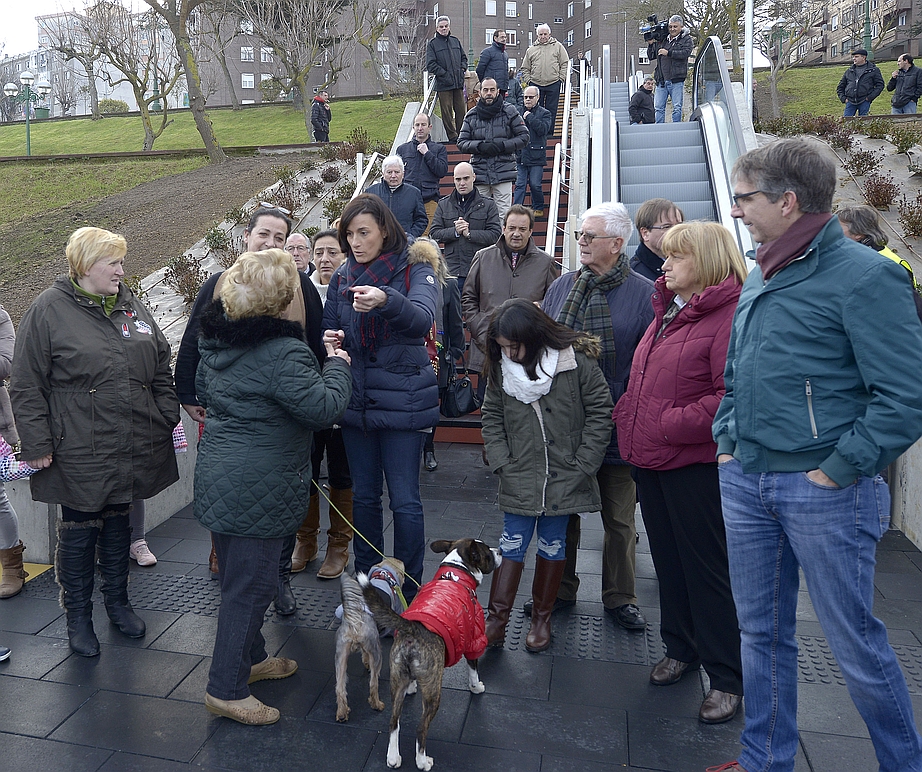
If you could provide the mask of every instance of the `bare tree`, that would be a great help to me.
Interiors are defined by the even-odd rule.
[[[0,121],[5,122],[9,122],[15,119],[16,103],[0,91]],[[18,74],[13,65],[13,59],[0,60],[0,86],[10,82],[16,82],[18,79]],[[2,46],[0,46],[0,53],[2,53]]]
[[[872,49],[876,49],[881,46],[886,35],[897,26],[899,12],[895,3],[878,3],[877,8],[870,7],[870,21],[872,36]],[[865,2],[859,2],[851,7],[840,7],[832,16],[838,16],[838,27],[852,38],[854,47],[863,47],[866,13]],[[843,49],[843,55],[849,52]]]
[[[70,70],[62,69],[52,84],[52,98],[58,102],[62,115],[70,115],[72,111],[77,105],[78,97],[73,78],[70,77],[72,73]]]
[[[196,44],[200,46],[217,61],[226,81],[233,109],[237,111],[241,107],[235,86],[235,82],[228,65],[226,52],[239,31],[239,17],[235,14],[232,0],[209,0],[196,9],[193,20],[197,33],[195,37]]]
[[[86,13],[66,12],[64,14],[43,18],[43,29],[48,35],[51,49],[61,54],[65,62],[75,61],[83,67],[86,79],[86,87],[90,102],[90,113],[93,120],[100,120],[99,99],[96,85],[97,65],[102,55],[99,45],[88,38],[85,30]]]
[[[292,96],[293,105],[303,112],[306,129],[310,132],[310,103],[308,81],[314,67],[327,67],[329,55],[341,56],[348,37],[337,32],[337,24],[347,0],[237,0],[237,13],[252,26],[253,33],[272,48],[274,60],[278,70],[278,78],[284,82]]]
[[[143,0],[153,11],[166,21],[173,36],[178,56],[185,76],[189,98],[190,109],[210,160],[216,163],[226,161],[227,157],[217,140],[213,127],[205,109],[205,100],[201,85],[201,80],[190,37],[191,16],[194,10],[203,4],[206,0]]]

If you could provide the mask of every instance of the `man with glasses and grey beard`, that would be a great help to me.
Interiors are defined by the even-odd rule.
[[[630,262],[631,270],[653,281],[663,274],[662,267],[665,257],[660,248],[663,239],[669,228],[684,221],[684,215],[680,208],[670,200],[657,198],[644,202],[635,213],[635,224],[641,242]]]
[[[652,282],[632,271],[622,247],[631,237],[633,226],[627,209],[620,203],[605,202],[589,209],[583,215],[581,230],[577,231],[581,268],[562,276],[551,285],[542,304],[543,310],[565,326],[597,336],[601,340],[602,352],[599,362],[615,404],[624,393],[630,372],[634,351],[655,315],[650,300],[653,290]],[[635,559],[636,537],[635,517],[636,491],[630,468],[620,457],[614,425],[603,465],[597,475],[602,497],[602,521],[604,532],[601,599],[605,610],[620,625],[629,630],[644,630],[647,623],[638,605],[635,590]],[[570,516],[566,540],[566,566],[554,610],[575,605],[580,582],[575,569],[580,537],[580,516]]]

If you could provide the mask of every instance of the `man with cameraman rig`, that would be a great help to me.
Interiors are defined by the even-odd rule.
[[[654,74],[656,88],[654,96],[655,123],[664,123],[667,99],[672,99],[672,122],[681,122],[684,97],[684,85],[688,68],[688,60],[692,53],[694,45],[693,39],[685,29],[682,17],[674,14],[669,20],[667,29],[663,30],[663,23],[656,23],[656,16],[651,16],[648,20],[653,24],[644,32],[644,37],[648,42],[648,58],[652,62],[655,58],[657,62]]]

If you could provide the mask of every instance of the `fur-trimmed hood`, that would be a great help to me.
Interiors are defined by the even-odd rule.
[[[577,339],[573,344],[574,350],[581,352],[590,358],[597,359],[601,356],[601,342],[599,338],[592,335],[587,334]]]
[[[440,273],[439,268],[440,256],[438,247],[429,240],[420,238],[413,242],[408,249],[408,259],[407,261],[409,265],[422,264],[427,264],[432,268],[437,278]]]
[[[199,337],[199,347],[203,357],[207,357],[209,366],[218,369],[223,369],[234,362],[247,352],[270,340],[282,338],[292,338],[303,341],[304,335],[303,328],[299,323],[275,317],[261,316],[232,320],[225,315],[223,303],[218,298],[202,313]]]

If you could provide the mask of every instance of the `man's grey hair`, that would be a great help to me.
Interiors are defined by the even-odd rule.
[[[536,28],[536,33],[538,33],[542,31],[542,29],[547,30],[549,34],[551,31],[551,29],[549,25],[545,23],[541,23],[543,24],[539,24]]]
[[[677,23],[681,24],[684,29],[684,20],[681,16],[677,15],[670,16],[669,23],[679,22]]]
[[[402,158],[398,155],[391,155],[384,158],[382,162],[382,172],[383,172],[392,167],[398,167],[403,171],[405,168],[405,164]]]
[[[731,177],[734,183],[743,179],[756,190],[760,190],[774,203],[787,191],[795,192],[801,213],[827,213],[832,211],[832,203],[837,184],[837,163],[828,147],[818,141],[801,138],[788,138],[773,142],[740,156],[734,164]]]
[[[437,25],[443,21],[448,21],[450,24],[450,18],[447,16],[444,15],[437,17],[435,24]]]
[[[621,238],[625,244],[630,240],[634,228],[631,217],[626,207],[622,203],[604,202],[587,209],[583,214],[581,220],[582,222],[591,217],[600,218],[603,222],[605,235]]]

